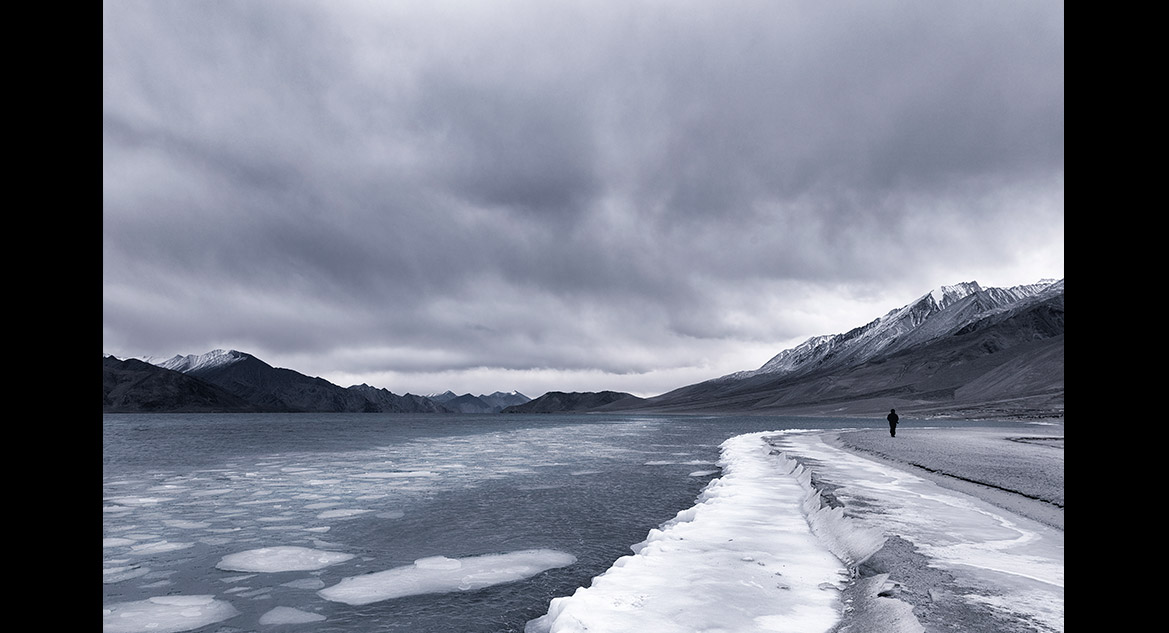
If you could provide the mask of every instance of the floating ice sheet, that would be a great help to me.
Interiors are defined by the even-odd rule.
[[[259,622],[262,625],[298,624],[322,621],[326,619],[323,615],[308,612],[290,607],[275,607],[260,617]]]
[[[354,555],[337,552],[332,552],[296,546],[279,546],[254,549],[224,556],[216,566],[220,569],[231,571],[258,572],[308,571],[319,569],[351,559]]]
[[[474,590],[530,577],[546,570],[570,565],[576,561],[575,556],[561,551],[542,549],[533,549],[500,554],[493,554],[455,559],[441,556],[418,559],[414,564],[369,574],[346,578],[336,585],[322,590],[317,593],[328,600],[355,605],[366,604],[410,595]]]
[[[178,595],[151,598],[139,601],[118,603],[103,608],[103,633],[173,633],[192,630],[237,616],[239,612],[228,602],[216,599],[210,595]]]
[[[171,542],[164,540],[160,541],[133,545],[130,549],[130,554],[149,555],[185,549],[192,547],[195,543],[187,542]]]

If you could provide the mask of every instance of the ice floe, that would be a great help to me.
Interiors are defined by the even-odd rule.
[[[130,547],[130,553],[141,555],[150,555],[184,549],[192,547],[195,543],[187,542],[172,542],[163,540],[157,542],[137,544]]]
[[[174,633],[191,630],[222,621],[238,615],[238,610],[229,603],[209,595],[174,595],[149,598],[145,600],[112,604],[103,608],[103,633]]]
[[[327,618],[322,615],[301,610],[290,607],[276,607],[261,616],[258,622],[262,625],[298,624],[322,621]]]
[[[499,554],[492,554],[461,558],[438,556],[419,559],[412,564],[374,573],[345,578],[340,583],[317,592],[327,600],[355,605],[365,604],[412,595],[474,590],[498,584],[524,579],[550,569],[567,566],[575,562],[577,558],[569,553],[545,549],[532,549]]]
[[[346,509],[339,509],[327,510],[318,514],[317,518],[322,520],[335,519],[347,519],[367,513],[370,510],[355,508],[348,508]]]
[[[221,569],[230,571],[263,572],[305,571],[322,569],[331,565],[351,559],[354,555],[338,552],[325,551],[297,546],[276,546],[249,550],[224,556],[216,566]]]

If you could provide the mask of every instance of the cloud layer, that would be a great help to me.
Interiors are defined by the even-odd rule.
[[[345,385],[364,381],[396,392],[609,389],[654,393],[762,363],[785,346],[859,325],[940,285],[968,280],[998,286],[1063,275],[1063,16],[1061,3],[777,2],[281,2],[161,3],[118,0],[104,2],[103,77],[103,344],[114,355],[167,355],[230,347]]]

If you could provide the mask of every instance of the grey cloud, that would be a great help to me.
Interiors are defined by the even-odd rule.
[[[863,293],[876,286],[916,288],[941,276],[1027,258],[1027,241],[1062,240],[1063,16],[1059,3],[667,3],[439,3],[279,2],[155,3],[118,0],[103,4],[104,327],[108,344],[149,353],[195,353],[229,339],[296,354],[357,358],[336,348],[432,349],[410,362],[433,369],[490,365],[646,371],[655,345],[675,364],[687,354],[681,341],[747,341],[794,334],[784,325],[744,316],[743,306],[772,305],[757,295],[798,283]]]

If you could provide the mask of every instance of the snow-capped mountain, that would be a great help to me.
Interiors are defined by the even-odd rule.
[[[160,367],[183,373],[196,373],[200,371],[213,369],[233,364],[245,360],[250,355],[234,350],[226,350],[218,349],[207,353],[198,355],[178,355],[162,361],[143,360]]]
[[[852,413],[875,413],[892,408],[935,415],[966,414],[1063,415],[1063,280],[1042,282],[1008,288],[983,288],[975,281],[937,288],[904,306],[842,334],[816,336],[795,347],[780,352],[756,370],[743,371],[682,388],[625,407],[631,410],[670,412],[719,412],[740,411],[822,415]]]
[[[1008,288],[984,288],[974,281],[933,289],[909,304],[842,334],[814,336],[793,348],[782,351],[758,368],[684,387],[656,397],[602,401],[597,394],[571,394],[571,400],[540,397],[539,409],[683,412],[740,412],[829,415],[870,414],[893,407],[922,415],[1063,415],[1064,281],[1043,280],[1038,283]],[[253,356],[236,350],[217,350],[203,354],[131,362],[105,356],[103,411],[198,411],[491,412],[532,401],[519,392],[456,396],[452,391],[430,397],[396,394],[366,385],[345,388],[286,369],[275,368]]]
[[[103,411],[132,412],[259,412],[261,408],[215,385],[183,373],[165,369],[137,359],[121,360],[109,355],[103,355]]]
[[[530,401],[524,394],[497,392],[489,396],[456,396],[449,392],[433,398],[410,394],[400,395],[364,384],[343,388],[318,377],[309,377],[293,370],[274,367],[250,354],[236,350],[217,349],[203,354],[179,355],[170,358],[145,357],[123,361],[103,354],[104,368],[103,410],[107,411],[340,412],[447,413],[495,413],[505,407]]]
[[[868,323],[842,334],[815,336],[794,348],[782,351],[756,370],[732,374],[730,378],[741,379],[763,374],[786,375],[835,367],[843,367],[862,363],[877,357],[922,344],[956,331],[971,321],[1005,310],[1056,286],[1062,291],[1062,281],[1045,280],[1038,283],[1007,288],[983,288],[975,281],[940,287],[927,293],[908,305],[895,309]]]

